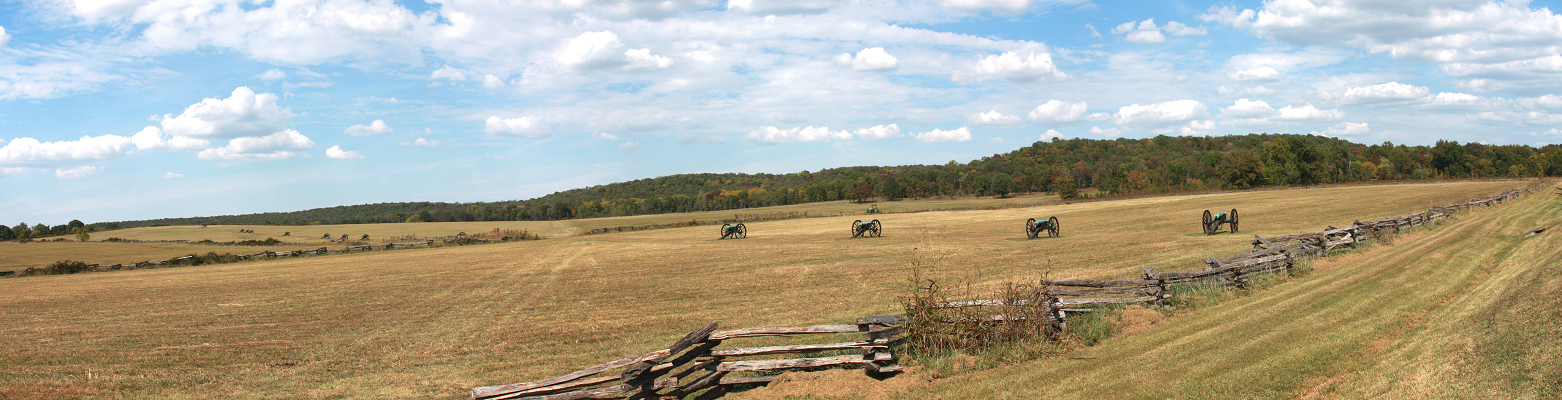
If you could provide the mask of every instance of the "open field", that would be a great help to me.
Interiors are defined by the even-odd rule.
[[[1253,233],[1269,236],[1421,211],[1428,207],[1492,195],[1530,182],[1467,182],[1290,190],[1163,197],[1012,209],[883,215],[884,238],[846,240],[853,216],[750,223],[748,239],[719,241],[712,226],[581,236],[555,236],[543,241],[352,254],[244,263],[0,280],[0,364],[0,398],[311,398],[464,397],[470,387],[539,379],[660,347],[709,321],[719,321],[727,328],[837,323],[867,314],[894,314],[913,259],[943,257],[929,275],[979,285],[1040,277],[1119,278],[1135,276],[1143,265],[1169,271],[1199,268],[1198,260],[1244,252]],[[1323,280],[1356,268],[1321,266],[1315,277],[1270,291],[1311,288],[1324,298],[1346,281],[1391,292],[1395,287],[1373,281],[1412,276],[1393,269]],[[1111,340],[1100,349],[1144,350],[1143,339],[1192,324],[1208,329],[1248,321],[1230,314],[1198,316],[1251,303],[1246,299],[1195,312],[1158,331]],[[1241,211],[1242,235],[1203,236],[1196,225],[1203,209]],[[1510,240],[1505,225],[1479,242],[1449,242],[1451,259],[1490,259],[1491,246]],[[1434,234],[1503,215],[1513,218],[1549,195],[1542,194],[1435,229]],[[1023,241],[1023,220],[1054,215],[1062,221],[1062,238]],[[1401,314],[1346,308],[1370,314],[1378,325],[1346,330],[1343,339],[1374,338]],[[929,394],[957,398],[997,386],[957,384],[929,386]],[[648,216],[559,222],[592,227],[654,223]],[[1211,381],[1203,378],[1163,385],[1182,398]],[[1230,333],[1294,339],[1319,332],[1313,325],[1286,335],[1239,330]],[[1261,359],[1251,366],[1226,364],[1241,379],[1268,365]],[[467,232],[520,227],[484,222]],[[1250,352],[1221,350],[1210,357],[1241,358]],[[1052,387],[1043,375],[1025,385],[1039,390]],[[1413,247],[1422,239],[1406,238],[1397,247]],[[1293,387],[1312,382],[1311,369]],[[1081,386],[1078,393],[1099,393],[1097,387]],[[1321,362],[1315,369],[1334,368],[1339,362]],[[878,203],[887,211],[902,202]],[[1436,293],[1456,293],[1454,284]]]

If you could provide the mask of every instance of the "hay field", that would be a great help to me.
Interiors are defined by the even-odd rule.
[[[1419,211],[1430,206],[1492,195],[1530,182],[1468,182],[1308,189],[1151,198],[997,210],[883,215],[884,238],[847,240],[853,216],[752,223],[748,239],[718,241],[715,226],[567,237],[489,245],[365,253],[216,265],[0,280],[0,360],[0,396],[11,398],[464,398],[469,387],[540,379],[662,346],[711,320],[729,328],[837,323],[863,315],[895,313],[913,258],[943,259],[928,271],[931,276],[981,285],[1042,277],[1132,277],[1145,265],[1164,270],[1198,269],[1197,260],[1244,251],[1251,234],[1276,235]],[[1196,225],[1201,211],[1240,208],[1243,235],[1203,236]],[[1025,217],[1060,218],[1064,237],[1025,241],[1021,229]]]

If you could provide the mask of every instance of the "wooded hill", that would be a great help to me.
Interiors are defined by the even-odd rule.
[[[1108,195],[1394,180],[1511,177],[1562,176],[1562,146],[1492,145],[1438,141],[1434,146],[1368,145],[1322,136],[1282,134],[1251,134],[1242,136],[1125,138],[1109,140],[1075,139],[1040,142],[1009,152],[963,163],[952,161],[942,165],[870,166],[836,168],[785,174],[706,173],[665,176],[563,191],[528,200],[467,203],[418,202],[353,205],[289,212],[117,222],[122,227],[206,224],[273,224],[284,225],[523,220],[544,220],[736,209],[845,199],[858,201],[947,196],[1007,195],[1016,193],[1057,192],[1065,198],[1077,197],[1079,188],[1094,188]]]

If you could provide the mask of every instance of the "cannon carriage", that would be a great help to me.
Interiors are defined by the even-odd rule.
[[[741,223],[733,225],[724,224],[721,230],[721,239],[736,238],[746,238],[746,226]]]
[[[1226,224],[1230,225],[1229,229],[1231,233],[1235,233],[1239,232],[1239,217],[1236,209],[1232,209],[1231,211],[1212,214],[1208,209],[1203,212],[1202,225],[1204,234],[1208,235],[1212,235],[1218,232],[1222,225]]]
[[[865,237],[879,237],[882,233],[882,226],[878,219],[871,220],[873,221],[865,222],[858,220],[854,221],[852,227],[852,238]]]
[[[1049,237],[1058,237],[1060,234],[1060,226],[1057,218],[1054,216],[1044,220],[1038,220],[1031,218],[1026,221],[1025,230],[1027,234],[1027,239],[1034,239],[1041,236],[1044,232]]]

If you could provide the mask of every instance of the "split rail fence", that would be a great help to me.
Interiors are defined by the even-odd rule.
[[[861,365],[868,374],[890,374],[902,371],[890,349],[905,331],[901,316],[869,316],[857,320],[854,324],[750,328],[716,332],[718,324],[714,322],[684,337],[665,349],[613,361],[560,376],[537,381],[473,388],[470,395],[475,399],[561,400],[613,398],[650,399],[710,399],[720,397],[734,386],[764,384],[777,379],[775,373],[791,369],[854,365]],[[846,342],[755,347],[719,348],[726,342],[736,339],[795,335],[860,334],[862,340]],[[805,356],[820,352],[845,354],[811,357]],[[801,357],[752,359],[777,355]],[[733,372],[749,376],[727,376]]]

